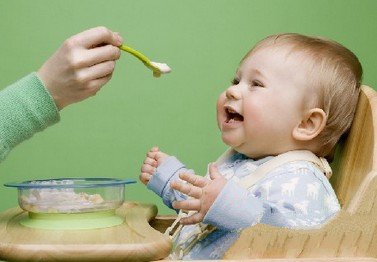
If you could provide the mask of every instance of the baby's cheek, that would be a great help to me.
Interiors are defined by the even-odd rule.
[[[225,100],[225,93],[222,93],[219,97],[217,101],[216,110],[217,108],[217,118],[218,126],[220,129],[220,124],[222,115],[224,111],[223,106],[224,108]]]
[[[224,92],[220,94],[217,100],[217,110],[218,110],[224,106],[226,98],[225,93],[226,92]]]

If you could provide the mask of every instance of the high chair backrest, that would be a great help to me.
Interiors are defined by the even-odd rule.
[[[376,157],[377,143],[377,92],[371,88],[366,86],[362,86],[355,116],[349,133],[344,143],[340,143],[340,153],[336,156],[335,161],[334,174],[330,180],[342,206],[342,209],[352,213],[363,208],[367,208],[374,203],[372,199],[365,199],[365,193],[370,185],[371,181],[375,179],[377,167]],[[337,162],[337,156],[339,159]]]

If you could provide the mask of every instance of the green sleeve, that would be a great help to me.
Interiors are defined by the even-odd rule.
[[[12,148],[23,141],[29,138],[34,134],[59,121],[60,117],[59,112],[52,98],[35,72],[25,77],[13,84],[0,91],[0,161],[4,160]]]

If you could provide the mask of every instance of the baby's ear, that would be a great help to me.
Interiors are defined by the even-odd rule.
[[[323,110],[318,108],[314,108],[306,112],[305,116],[304,117],[300,123],[296,126],[292,132],[292,135],[294,139],[301,141],[308,141],[313,139],[320,134],[320,133],[324,128],[326,124],[327,119],[327,115],[326,114]]]

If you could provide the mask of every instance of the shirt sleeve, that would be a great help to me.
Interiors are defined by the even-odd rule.
[[[29,138],[34,134],[59,121],[60,117],[58,110],[52,98],[35,72],[25,77],[13,84],[0,91],[0,161],[4,160],[9,153],[16,145]]]
[[[280,168],[274,171],[248,191],[240,186],[235,179],[229,180],[209,210],[205,217],[203,222],[217,227],[224,230],[233,230],[245,228],[260,223],[269,224],[275,226],[293,228],[310,228],[317,227],[324,223],[341,209],[330,185],[325,177],[320,177],[310,168],[303,168],[297,169],[293,168],[291,169]]]
[[[156,172],[152,176],[150,180],[147,185],[147,188],[151,190],[161,197],[165,205],[173,209],[172,202],[176,201],[180,201],[184,200],[188,198],[188,196],[176,190],[173,190],[170,186],[170,182],[177,180],[183,181],[179,179],[179,174],[184,173],[189,173],[194,174],[194,171],[185,167],[177,158],[173,156],[169,156],[161,165],[157,167]]]
[[[249,193],[246,189],[240,187],[234,179],[230,179],[220,193],[208,211],[203,221],[204,223],[212,225],[222,230],[226,230],[230,231],[248,227],[253,225],[259,222],[264,213],[263,201]]]

